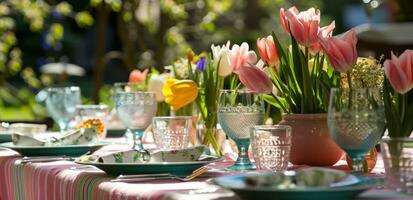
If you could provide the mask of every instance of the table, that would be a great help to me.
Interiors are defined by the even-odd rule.
[[[229,173],[221,170],[215,170],[204,174],[204,176],[189,182],[181,182],[173,180],[160,180],[142,183],[114,183],[109,181],[114,177],[107,176],[104,172],[97,169],[83,166],[70,161],[61,161],[38,163],[28,163],[24,164],[20,163],[21,156],[12,151],[4,149],[0,151],[0,200],[19,199],[47,200],[49,199],[74,200],[92,199],[90,200],[128,199],[222,199],[227,199],[236,200],[240,199],[231,192],[210,185],[205,181],[209,178],[224,175]],[[385,190],[370,190],[361,195],[356,199],[363,200],[368,200],[377,199],[381,200],[394,199],[413,199],[413,197]],[[234,159],[233,155],[226,154],[225,161],[218,163],[214,163],[211,167],[221,167],[232,164]],[[383,170],[383,165],[380,159],[373,172],[382,176]],[[342,168],[345,166],[339,164],[335,167]],[[292,166],[295,168],[303,166]]]

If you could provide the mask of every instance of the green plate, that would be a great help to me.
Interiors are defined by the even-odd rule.
[[[354,199],[356,196],[372,187],[372,184],[368,180],[368,178],[363,178],[363,180],[357,177],[354,177],[357,181],[350,185],[345,186],[329,187],[315,187],[284,189],[275,188],[267,187],[253,187],[245,185],[245,178],[252,176],[262,176],[262,174],[245,174],[241,175],[223,176],[211,180],[211,183],[215,184],[224,188],[231,190],[238,195],[242,199],[263,199],[286,200],[292,200],[296,199],[305,200],[311,200],[315,199],[320,200],[345,200]]]
[[[100,144],[80,145],[76,145],[54,146],[17,146],[10,142],[6,143],[4,143],[0,144],[0,147],[8,148],[17,152],[21,155],[24,156],[59,156],[63,155],[67,156],[74,157],[80,156],[88,152],[93,152],[106,145],[107,144]]]
[[[210,160],[197,161],[187,162],[172,162],[150,163],[103,163],[85,162],[75,161],[76,163],[84,165],[92,165],[104,171],[109,175],[115,175],[115,176],[119,175],[142,174],[170,173],[182,177],[191,174],[195,170],[201,167],[210,163],[221,161],[223,159],[212,159]]]
[[[7,142],[11,142],[12,140],[11,134],[1,134],[0,132],[0,143]]]

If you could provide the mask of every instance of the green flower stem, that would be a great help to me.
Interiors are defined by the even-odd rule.
[[[267,108],[266,108],[265,113],[264,124],[268,118],[270,118],[271,104],[267,104]]]
[[[216,133],[217,131],[215,127],[214,128],[210,128],[206,127],[205,137],[203,141],[203,144],[207,145],[211,144],[214,150],[218,157],[221,157],[222,155],[221,151],[216,138]]]
[[[347,73],[346,72],[349,87],[350,91],[352,90],[352,85],[351,74],[349,70]]]
[[[349,97],[348,101],[349,99],[349,103],[348,105],[350,109],[352,106],[352,94],[353,96],[352,85],[351,75],[350,71],[347,71],[347,77],[349,88]]]
[[[192,116],[193,114],[193,103],[191,103],[183,107],[175,112],[176,116]]]
[[[305,47],[305,58],[306,64],[304,64],[308,67],[306,68],[309,69],[308,64],[309,58],[308,54],[309,56],[309,51],[308,47]]]
[[[400,110],[400,119],[402,124],[404,124],[406,120],[405,118],[406,112],[406,107],[407,95],[405,94],[401,94],[400,97],[400,104],[399,102]]]

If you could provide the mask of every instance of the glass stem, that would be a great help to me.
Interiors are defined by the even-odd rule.
[[[59,130],[60,128],[60,133],[63,133],[67,130],[68,126],[68,122],[64,121],[60,121],[59,123],[58,121]]]
[[[133,149],[138,150],[144,150],[142,143],[142,138],[144,131],[140,130],[132,130],[133,134]]]
[[[238,141],[236,142],[239,153],[238,152],[238,157],[235,163],[235,165],[242,165],[251,164],[251,163],[248,156],[249,142],[250,144],[249,139]]]
[[[364,164],[363,166],[364,160],[364,156],[358,156],[354,157],[351,157],[352,161],[352,170],[353,168],[352,172],[353,174],[357,174],[359,175],[364,174]]]

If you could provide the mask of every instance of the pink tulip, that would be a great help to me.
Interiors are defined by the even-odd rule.
[[[261,69],[255,66],[251,65],[247,65],[240,68],[238,72],[238,76],[242,84],[249,89],[255,92],[262,93],[271,93],[273,88],[273,85],[271,80],[265,72]]]
[[[279,64],[279,59],[275,44],[272,36],[271,35],[266,38],[261,38],[257,39],[257,46],[259,54],[262,60],[266,63],[271,66],[275,66]]]
[[[413,50],[406,50],[397,58],[392,51],[391,59],[388,59],[383,63],[386,76],[394,90],[402,94],[406,93],[413,88]]]
[[[320,28],[319,33],[319,37],[325,38],[333,36],[332,35],[333,31],[335,27],[335,21],[331,21],[333,22],[331,23],[327,26]],[[321,46],[320,46],[319,42],[317,42],[312,45],[311,45],[309,49],[311,54],[316,54],[321,50]]]
[[[281,24],[282,25],[284,30],[288,33],[290,33],[289,23],[287,18],[285,12],[284,8],[281,8],[280,10],[279,17]],[[299,14],[299,10],[294,6],[290,8],[289,7],[288,11],[296,14]]]
[[[320,11],[317,9],[311,8],[306,11],[300,12],[294,7],[293,7],[285,11],[282,8],[280,11],[280,17],[281,23],[285,30],[291,30],[286,32],[290,32],[297,42],[298,43],[304,46],[309,47],[318,41],[319,26],[320,18]]]
[[[243,42],[240,47],[238,44],[233,45],[233,46],[231,50],[231,64],[232,62],[234,72],[237,73],[240,68],[241,67],[246,66],[250,64],[254,64],[256,62],[257,58],[257,57],[254,51],[249,51],[249,47],[247,43]]]
[[[354,30],[350,30],[345,33],[340,37],[336,37],[324,38],[321,35],[319,42],[323,51],[327,56],[330,63],[336,71],[344,73],[348,71],[356,63],[357,59],[357,53],[356,48],[357,40],[356,35]]]
[[[135,83],[139,83],[144,82],[148,73],[148,69],[146,68],[145,70],[141,72],[142,71],[137,70],[137,69],[132,71],[129,76],[129,82]]]

